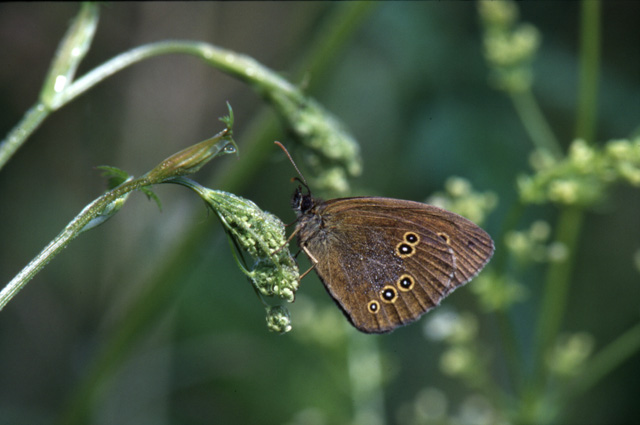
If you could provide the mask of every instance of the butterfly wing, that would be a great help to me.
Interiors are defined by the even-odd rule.
[[[315,269],[328,291],[357,329],[369,333],[384,333],[415,320],[435,306],[451,291],[467,282],[481,270],[493,254],[493,242],[487,233],[469,220],[440,208],[416,202],[386,198],[364,197],[336,199],[318,205],[313,213],[321,222],[312,233],[301,230],[300,245],[316,265]]]

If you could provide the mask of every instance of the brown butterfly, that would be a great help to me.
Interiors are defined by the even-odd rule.
[[[494,251],[493,241],[485,231],[466,218],[437,207],[417,202],[379,197],[358,197],[335,199],[325,201],[312,197],[302,177],[306,192],[299,186],[292,199],[292,206],[298,217],[294,234],[298,234],[298,244],[308,257],[327,290],[354,326],[364,333],[385,333],[412,322],[434,307],[453,290],[471,280],[488,262]]]

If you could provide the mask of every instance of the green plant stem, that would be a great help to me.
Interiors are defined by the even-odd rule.
[[[344,2],[334,4],[334,11],[316,33],[318,34],[309,44],[311,48],[296,65],[296,74],[294,80],[304,80],[307,75],[314,75],[305,84],[306,90],[311,90],[320,85],[321,78],[314,77],[330,74],[330,65],[339,55],[351,36],[370,12],[371,8],[381,4],[376,2]],[[265,108],[254,118],[244,130],[243,139],[243,167],[236,167],[229,163],[223,164],[221,173],[224,177],[222,182],[211,181],[207,186],[216,187],[232,191],[236,188],[241,186],[251,177],[273,150],[273,141],[282,136],[278,133],[280,129],[277,121],[273,119],[273,114]]]
[[[304,87],[306,91],[317,85],[330,73],[325,71],[340,57],[336,54],[345,46],[353,33],[354,28],[358,28],[360,24],[379,3],[373,2],[355,1],[357,2],[343,2],[338,4],[330,10],[330,15],[316,32],[322,36],[317,37],[310,43],[306,43],[304,56],[300,59],[295,67],[298,79],[305,80]],[[311,69],[314,73],[311,79],[304,78],[309,76]]]
[[[100,224],[108,219],[120,209],[131,192],[144,187],[171,181],[177,177],[186,175],[195,172],[214,157],[230,153],[235,153],[237,148],[231,137],[232,131],[231,127],[233,119],[229,118],[226,122],[227,128],[211,138],[187,148],[167,158],[149,172],[139,178],[127,180],[121,184],[96,199],[88,205],[22,270],[0,291],[0,310],[50,261],[79,234]],[[233,112],[229,109],[231,117]]]
[[[79,64],[86,54],[94,36],[98,24],[99,8],[96,3],[83,3],[80,9],[60,43],[55,54],[41,90],[38,102],[31,108],[27,112],[21,121],[10,131],[8,135],[0,144],[0,170],[51,112],[62,106],[58,103],[71,82]]]
[[[177,53],[194,55],[219,69],[247,82],[260,90],[275,87],[281,91],[297,93],[298,89],[280,76],[251,58],[207,43],[194,41],[163,41],[140,46],[116,56],[72,82],[75,71],[91,42],[97,21],[98,7],[88,3],[83,5],[74,23],[61,43],[43,88],[40,99],[0,144],[0,170],[51,112],[56,111],[105,79],[138,62],[157,56]],[[307,60],[312,66],[300,67],[307,70],[326,67],[329,59],[346,40],[371,7],[368,2],[357,2],[352,5],[342,6],[332,19],[328,20],[331,30],[324,33],[323,37],[319,37],[314,44],[315,48]],[[68,81],[60,91],[55,86],[56,78],[62,75]]]
[[[640,350],[640,322],[625,332],[608,345],[595,354],[584,366],[579,374],[574,381],[569,382],[567,386],[562,388],[560,393],[556,400],[557,405],[567,405],[572,401],[589,391],[605,377],[621,365]],[[556,423],[563,423],[564,418],[558,417]]]
[[[59,253],[76,237],[80,234],[91,221],[103,213],[111,203],[126,195],[128,193],[139,188],[145,183],[139,179],[126,182],[96,199],[84,208],[65,228],[61,233],[57,236],[24,268],[0,291],[0,311],[45,265],[50,261]]]
[[[504,349],[508,374],[512,386],[516,389],[520,389],[522,385],[524,366],[524,361],[514,324],[509,311],[500,310],[494,313],[498,323],[502,345]],[[525,206],[517,199],[510,207],[505,217],[502,221],[500,232],[496,240],[498,244],[503,242],[506,234],[512,229],[515,229],[519,221],[522,217]],[[492,261],[492,267],[500,273],[505,276],[509,275],[508,250],[497,250]]]
[[[384,397],[382,383],[383,377],[380,350],[375,339],[351,329],[347,333],[347,368],[349,372],[350,390],[353,406],[353,425],[367,425],[373,423],[384,425],[386,416],[384,410]]]
[[[580,63],[578,109],[576,123],[576,137],[584,140],[588,143],[594,143],[597,115],[597,101],[600,54],[600,2],[596,0],[582,0],[581,5]]]
[[[537,149],[540,149],[548,152],[558,159],[562,159],[562,149],[560,145],[543,115],[531,91],[527,91],[521,92],[510,92],[510,97],[519,116],[529,136]]]
[[[535,335],[532,377],[522,392],[517,423],[536,425],[549,423],[558,412],[551,412],[545,407],[546,389],[548,378],[547,369],[545,364],[548,351],[556,339],[559,331],[566,305],[569,291],[570,278],[584,214],[582,210],[576,207],[565,207],[560,213],[557,224],[556,240],[566,247],[568,255],[564,261],[551,264],[548,271]],[[553,403],[557,411],[562,410],[555,399]]]
[[[28,110],[23,118],[10,132],[7,136],[0,144],[0,171],[9,160],[23,144],[27,139],[42,123],[51,111],[43,102],[39,102]]]
[[[607,346],[598,352],[587,364],[584,371],[573,387],[572,395],[576,396],[584,393],[593,387],[604,377],[640,350],[640,324],[636,324],[635,326],[628,330]]]
[[[99,11],[99,4],[91,2],[84,2],[59,45],[52,62],[40,94],[40,100],[53,110],[58,109],[61,102],[64,98],[67,87],[72,84],[75,74],[91,45],[98,25]]]
[[[198,57],[221,70],[250,83],[259,89],[275,87],[279,90],[298,94],[298,89],[276,73],[265,67],[250,57],[243,55],[202,42],[188,41],[163,41],[140,46],[117,56],[90,71],[70,84],[61,92],[56,94],[55,101],[46,103],[42,100],[29,110],[27,114],[0,145],[0,169],[27,139],[50,113],[57,110],[84,93],[105,79],[126,68],[138,62],[160,55],[175,53],[190,54]],[[43,98],[48,96],[43,94]]]
[[[551,264],[547,276],[536,336],[536,344],[531,396],[535,397],[542,394],[548,378],[545,371],[545,355],[556,340],[566,307],[571,274],[584,214],[583,210],[577,207],[564,207],[560,212],[557,224],[557,241],[562,243],[569,254],[565,261]],[[576,136],[592,142],[595,132],[595,121],[599,59],[600,18],[598,1],[582,0],[581,18],[580,87]]]
[[[564,261],[551,263],[546,278],[542,304],[540,310],[539,319],[536,331],[536,345],[534,361],[534,387],[540,390],[546,381],[544,369],[545,356],[557,337],[565,310],[569,291],[570,279],[584,214],[582,210],[577,207],[565,207],[560,213],[557,223],[556,241],[560,243],[566,248],[568,255]]]
[[[518,391],[522,385],[522,372],[523,368],[522,353],[519,346],[517,338],[517,333],[515,330],[513,321],[508,311],[500,311],[495,313],[498,323],[501,337],[502,345],[504,349],[506,360],[506,365],[508,372],[508,376],[511,385],[514,391]]]

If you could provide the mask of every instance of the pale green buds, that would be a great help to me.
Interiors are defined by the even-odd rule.
[[[233,113],[229,105],[229,116],[220,119],[226,124],[226,128],[215,136],[202,142],[198,143],[170,156],[146,174],[136,179],[116,167],[106,166],[97,167],[103,170],[104,176],[109,178],[109,186],[111,190],[106,196],[110,197],[109,201],[81,230],[85,231],[91,229],[105,222],[121,209],[130,194],[131,190],[138,189],[154,200],[160,205],[159,200],[148,186],[155,184],[171,182],[182,177],[196,172],[214,157],[237,152],[237,148],[232,138]],[[86,209],[93,209],[95,204],[90,204]]]
[[[478,325],[476,317],[469,313],[460,314],[451,310],[443,309],[433,313],[430,318],[425,324],[425,333],[428,338],[437,341],[443,340],[454,343],[460,343],[472,341],[476,336],[478,331]]]
[[[496,1],[484,0],[478,3],[481,20],[485,30],[484,37],[485,57],[492,71],[492,82],[500,89],[513,93],[529,90],[532,80],[531,63],[536,53],[540,43],[540,35],[536,28],[528,24],[517,24],[518,14],[517,7],[513,1]]]
[[[262,258],[256,261],[251,272],[248,274],[256,286],[263,295],[270,296],[275,295],[289,302],[293,302],[295,297],[295,292],[298,288],[298,269],[294,262],[287,261],[286,257],[279,259],[275,262],[270,259]]]
[[[580,332],[569,335],[562,336],[546,357],[547,367],[556,375],[566,378],[576,376],[582,369],[593,351],[594,345],[594,338],[589,334],[584,332]]]
[[[451,211],[461,215],[478,224],[483,223],[489,213],[494,210],[497,205],[497,197],[495,193],[489,191],[485,192],[476,192],[469,181],[461,177],[453,176],[446,180],[445,185],[445,192],[438,192],[434,194],[428,199],[428,203]]]
[[[249,271],[244,265],[240,264],[242,270],[249,278],[258,292],[265,296],[275,296],[292,303],[299,285],[299,270],[287,247],[284,225],[276,216],[261,210],[253,202],[226,192],[206,189],[201,195],[217,214],[230,237],[239,248],[251,255],[256,260],[252,267]],[[291,322],[288,312],[283,306],[267,307],[267,314],[266,319],[269,330],[281,333],[288,332],[291,328]]]
[[[528,294],[527,288],[511,277],[503,274],[495,273],[492,269],[488,269],[475,278],[473,285],[470,285],[470,290],[476,294],[479,302],[484,311],[490,312],[499,311],[507,311],[516,303],[523,301],[527,298]]]
[[[266,318],[268,330],[279,333],[285,333],[290,331],[292,327],[289,313],[286,309],[281,306],[276,306],[272,307],[267,307],[267,314]]]
[[[479,13],[484,23],[491,28],[508,28],[514,24],[518,18],[519,13],[516,4],[510,1],[480,1],[478,4]]]
[[[177,179],[173,182],[192,188],[213,210],[217,214],[230,238],[239,249],[249,254],[255,261],[250,270],[245,264],[240,264],[243,271],[250,279],[258,291],[264,296],[275,296],[292,303],[299,285],[299,273],[298,268],[287,247],[284,224],[274,215],[264,211],[251,201],[230,193],[205,188],[188,179]]]
[[[362,167],[359,146],[337,118],[328,112],[317,102],[303,93],[301,89],[283,78],[276,72],[268,68],[249,56],[204,44],[200,46],[206,58],[215,66],[249,83],[267,100],[271,102],[292,135],[304,149],[303,156],[314,172],[313,186],[320,191],[330,192],[334,195],[345,194],[348,190],[348,177],[359,176]]]
[[[607,142],[603,148],[591,146],[584,141],[579,139],[574,141],[570,147],[567,157],[560,161],[553,160],[550,156],[538,151],[532,157],[531,163],[536,172],[533,176],[521,176],[518,180],[518,185],[523,202],[535,203],[552,202],[567,205],[589,206],[597,202],[603,197],[608,185],[617,181],[623,181],[635,186],[640,186],[640,137],[633,140],[616,140]]]
[[[297,91],[274,91],[267,94],[299,143],[304,147],[303,156],[306,162],[312,169],[314,176],[314,185],[318,190],[329,192],[336,195],[347,193],[349,188],[348,178],[360,175],[362,168],[359,145],[344,127],[341,122],[314,100],[306,97]]]
[[[447,346],[440,359],[440,367],[443,372],[449,375],[465,377],[473,386],[481,380],[485,379],[487,365],[486,359],[480,352],[477,346],[478,328],[478,320],[473,314],[467,313],[460,314],[447,309],[435,311],[425,324],[424,333],[429,339],[446,342]]]
[[[539,220],[532,223],[528,229],[521,231],[513,230],[508,232],[505,236],[505,245],[512,253],[517,261],[522,265],[526,265],[535,262],[560,262],[566,260],[568,256],[567,248],[560,242],[549,242],[549,238],[551,234],[551,227],[547,222]]]
[[[262,295],[269,296],[276,296],[292,303],[299,284],[299,274],[297,265],[291,256],[286,246],[286,239],[284,225],[277,217],[258,208],[255,203],[235,195],[221,191],[207,190],[205,199],[217,214],[229,234],[242,250],[246,251],[256,261],[251,271],[244,271]]]

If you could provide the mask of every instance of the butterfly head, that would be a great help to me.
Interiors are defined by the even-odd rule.
[[[311,210],[314,206],[315,202],[309,191],[307,189],[307,193],[303,193],[303,189],[300,185],[296,190],[292,198],[292,207],[298,216],[302,215],[306,213]]]

